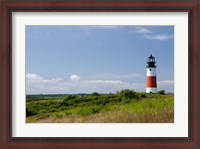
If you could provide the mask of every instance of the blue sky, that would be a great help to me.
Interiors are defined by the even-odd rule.
[[[125,89],[132,89],[136,91],[145,91],[146,73],[146,59],[152,53],[157,62],[157,78],[158,90],[164,89],[168,92],[173,92],[174,86],[174,26],[36,26],[28,25],[26,28],[26,94],[38,94],[79,93],[89,93],[93,92],[108,93],[114,93],[118,90]]]

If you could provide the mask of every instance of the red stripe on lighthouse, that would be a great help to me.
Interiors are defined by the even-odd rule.
[[[157,86],[156,80],[156,76],[147,76],[146,85],[147,88],[156,88]]]

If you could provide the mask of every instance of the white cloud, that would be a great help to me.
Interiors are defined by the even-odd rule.
[[[134,31],[130,31],[130,32],[134,32],[142,34],[147,33],[151,33],[153,32],[143,27],[135,27],[135,30]]]
[[[54,81],[62,81],[63,79],[59,77],[51,79]]]
[[[79,76],[74,74],[75,75],[71,75],[70,78],[71,81],[79,81],[80,79],[80,77]]]
[[[92,79],[129,79],[141,77],[142,75],[138,73],[134,73],[120,74],[105,73],[101,73],[101,74],[92,75],[87,77],[87,78]]]
[[[114,93],[118,90],[127,89],[132,89],[137,91],[141,91],[145,89],[145,86],[143,85],[124,82],[120,80],[111,80],[113,79],[105,80],[100,79],[96,80],[83,80],[81,81],[79,76],[77,75],[72,75],[70,76],[71,80],[70,81],[66,81],[61,78],[57,77],[58,78],[46,79],[41,77],[37,77],[40,75],[34,74],[27,74],[26,81],[26,93],[29,94],[56,94],[61,93],[65,94],[70,93],[90,93],[94,92],[107,93],[111,92]]]
[[[125,83],[119,80],[89,80],[84,82],[89,83],[102,84],[128,84],[126,83]]]
[[[92,79],[80,80],[80,76],[76,75],[71,75],[70,78],[73,78],[69,81],[61,79],[63,78],[58,77],[56,78],[46,79],[36,74],[32,74],[28,73],[26,76],[26,93],[29,94],[57,94],[61,93],[65,94],[72,93],[90,93],[94,92],[105,93],[110,93],[108,92],[115,93],[118,89],[118,91],[124,89],[131,89],[137,91],[145,91],[146,87],[147,86],[143,83],[139,84],[140,83],[129,82],[125,82],[119,79],[120,80],[108,79]],[[163,81],[158,81],[158,90],[164,89],[167,92],[173,92],[174,88],[174,81],[172,80],[161,80]]]
[[[43,78],[36,74],[27,73],[26,76],[27,79],[37,79],[38,80]]]
[[[154,34],[154,35],[150,33],[154,33],[152,31],[146,28],[142,27],[135,27],[135,30],[129,32],[133,32],[137,33],[142,34],[145,38],[154,40],[158,40],[162,41],[167,40],[174,38],[174,36],[170,34]]]
[[[158,40],[162,41],[174,38],[174,36],[170,34],[159,34],[157,35],[144,35],[145,38],[149,39]]]
[[[50,79],[44,79],[40,76],[36,74],[27,73],[26,76],[26,82],[30,82],[35,83],[33,82],[42,83],[40,82],[45,83],[49,83],[62,81],[63,79],[59,77]]]

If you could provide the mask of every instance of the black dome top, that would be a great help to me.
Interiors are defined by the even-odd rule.
[[[156,63],[155,59],[152,55],[152,53],[147,59],[147,68],[152,67],[156,68],[155,62]]]
[[[152,54],[148,57],[150,58],[154,58],[152,55]]]

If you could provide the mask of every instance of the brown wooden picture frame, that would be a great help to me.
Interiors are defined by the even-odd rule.
[[[54,149],[61,148],[124,148],[133,148],[137,149],[141,148],[158,149],[164,148],[183,149],[200,149],[200,104],[199,91],[200,93],[199,78],[200,73],[199,60],[200,54],[199,49],[200,37],[199,20],[200,14],[199,16],[200,0],[115,0],[117,1],[109,0],[4,0],[0,2],[1,6],[1,46],[0,51],[1,55],[0,62],[0,118],[0,148],[5,149],[12,149],[16,148],[20,149],[25,148],[35,148],[33,149],[46,148]],[[188,91],[189,95],[188,99],[189,103],[188,106],[189,110],[188,113],[189,117],[188,126],[189,137],[154,137],[150,138],[140,137],[92,137],[88,138],[76,137],[53,138],[43,137],[12,137],[12,70],[12,12],[147,12],[188,12],[189,16],[189,22],[188,20],[189,27],[188,29],[189,33],[188,44],[189,54],[188,58],[189,66],[188,79],[189,89]]]

